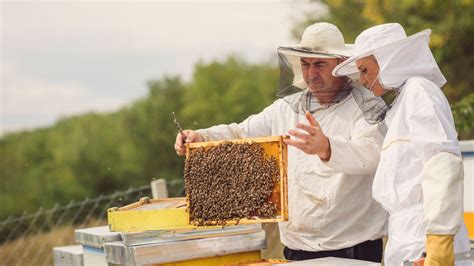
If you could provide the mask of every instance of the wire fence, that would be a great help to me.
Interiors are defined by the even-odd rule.
[[[57,203],[50,209],[39,208],[35,213],[28,214],[24,214],[18,217],[9,217],[5,220],[0,222],[0,265],[53,265],[52,252],[52,248],[57,246],[74,245],[74,231],[75,229],[107,225],[107,209],[118,206],[123,206],[137,201],[142,197],[151,196],[150,184],[136,188],[130,188],[124,191],[117,191],[109,195],[100,195],[95,198],[86,198],[81,201],[72,201],[62,205]],[[170,197],[182,196],[184,194],[182,180],[173,180],[167,184]]]

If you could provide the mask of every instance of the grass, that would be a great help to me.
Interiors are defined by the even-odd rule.
[[[57,227],[52,231],[25,236],[25,237],[9,241],[0,246],[0,265],[20,265],[53,265],[52,247],[76,245],[74,237],[74,229],[83,228],[106,225],[106,221],[96,221],[91,221],[86,224],[76,225],[72,225]]]

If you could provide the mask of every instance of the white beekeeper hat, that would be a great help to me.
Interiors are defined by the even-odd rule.
[[[300,44],[279,47],[277,52],[284,54],[302,57],[330,58],[339,57],[350,57],[352,54],[351,44],[345,44],[343,35],[335,25],[325,22],[319,22],[307,27],[303,33]]]
[[[380,67],[379,74],[379,80],[382,85],[388,88],[400,87],[408,78],[416,76],[421,76],[430,80],[440,87],[446,82],[446,80],[440,70],[433,56],[429,47],[429,41],[431,30],[427,29],[407,37],[406,33],[401,25],[397,23],[389,23],[375,26],[363,31],[356,39],[354,46],[354,55],[335,67],[332,73],[335,76],[347,76],[358,72],[355,61],[359,59],[370,55],[374,55]]]
[[[280,81],[280,87],[277,96],[282,97],[306,88],[306,84],[302,74],[300,57],[313,58],[345,58],[349,57],[353,54],[352,44],[346,44],[343,36],[339,29],[334,25],[326,22],[319,22],[307,27],[303,33],[300,44],[279,47],[277,50],[279,56],[280,72],[281,70]]]

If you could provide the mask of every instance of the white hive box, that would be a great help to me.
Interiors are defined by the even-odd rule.
[[[75,237],[76,243],[82,244],[83,251],[83,255],[84,265],[94,265],[98,266],[101,265],[108,266],[103,248],[104,243],[116,241],[121,241],[120,233],[114,232],[110,232],[108,226],[101,226],[99,227],[95,227],[75,230]]]
[[[57,266],[82,266],[84,265],[83,258],[83,250],[81,245],[71,245],[73,246],[68,246],[54,247],[53,250],[53,255],[54,265]]]
[[[154,230],[135,233],[121,233],[121,237],[124,245],[129,246],[170,242],[205,238],[226,236],[247,234],[261,232],[262,228],[261,224],[248,224],[246,225],[242,225],[222,227],[217,228],[213,227],[207,228],[182,229],[172,230]]]
[[[259,251],[266,248],[265,234],[264,230],[256,233],[229,236],[225,236],[191,240],[167,242],[133,246],[128,246],[121,242],[117,242],[105,243],[104,248],[108,263],[133,265],[146,264],[156,264],[185,261],[203,258],[207,258],[232,254],[243,253],[253,251]]]

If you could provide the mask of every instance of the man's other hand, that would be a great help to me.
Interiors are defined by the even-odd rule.
[[[284,142],[289,145],[293,146],[301,150],[307,154],[311,154],[319,156],[321,160],[326,161],[330,159],[331,153],[330,145],[329,140],[322,130],[319,124],[312,116],[308,111],[305,116],[309,123],[309,125],[301,123],[297,123],[296,126],[299,130],[300,129],[307,132],[304,133],[296,130],[289,130],[289,134],[299,140],[291,139],[284,139]]]
[[[184,136],[179,133],[177,134],[175,143],[174,147],[178,155],[182,156],[186,154],[186,150],[185,143],[201,142],[204,140],[202,136],[198,133],[192,130],[184,130],[183,132]]]

